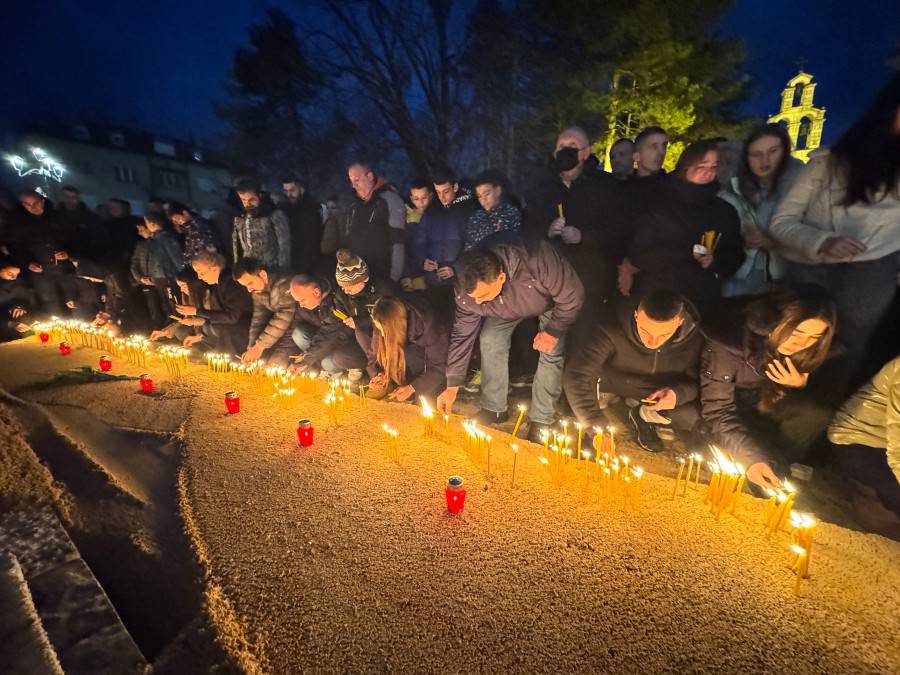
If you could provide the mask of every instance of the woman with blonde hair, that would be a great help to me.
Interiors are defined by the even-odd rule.
[[[370,382],[369,396],[382,399],[392,387],[388,400],[401,401],[413,400],[420,396],[431,398],[444,389],[449,339],[449,328],[425,300],[417,297],[399,297],[387,296],[379,299],[372,309],[373,330],[372,353],[368,367]]]

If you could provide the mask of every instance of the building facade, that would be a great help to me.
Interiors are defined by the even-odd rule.
[[[778,123],[785,126],[789,134],[794,149],[792,155],[804,162],[808,161],[810,153],[820,146],[825,118],[825,108],[814,107],[813,101],[816,85],[811,74],[801,71],[788,82],[782,93],[780,111],[768,119],[768,123]]]
[[[32,160],[35,148],[50,157],[62,168],[62,176],[33,174],[19,177],[13,174],[16,190],[40,186],[52,200],[57,199],[59,189],[64,185],[73,185],[81,191],[83,200],[91,208],[112,198],[124,199],[131,203],[133,213],[142,215],[146,201],[152,196],[183,202],[200,211],[219,208],[233,183],[232,174],[223,166],[210,159],[205,150],[188,142],[159,137],[147,132],[108,127],[75,125],[63,130],[34,130],[26,132],[19,138],[14,152],[27,161]]]

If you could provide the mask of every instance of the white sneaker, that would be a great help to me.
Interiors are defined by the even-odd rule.
[[[361,381],[363,376],[363,370],[358,368],[352,368],[347,370],[347,378],[349,382],[353,383],[357,383]]]

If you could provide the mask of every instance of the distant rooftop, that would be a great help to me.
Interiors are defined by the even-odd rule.
[[[155,134],[149,131],[118,126],[77,123],[79,124],[29,127],[27,131],[66,140],[146,155],[156,155],[186,162],[192,162],[210,165],[224,166],[223,162],[208,150],[193,142]]]

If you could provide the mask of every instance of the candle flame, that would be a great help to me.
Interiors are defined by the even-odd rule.
[[[639,467],[635,467],[632,471],[632,475],[637,479],[641,478],[644,472],[643,468]]]
[[[791,549],[796,555],[800,556],[804,556],[808,553],[805,548],[796,544],[792,544]]]
[[[517,444],[513,443],[510,445],[511,450],[516,453],[519,451]]]
[[[523,413],[527,410],[527,406],[526,406],[523,404],[519,404],[517,408],[518,408],[519,411]]]
[[[539,455],[538,460],[545,466],[549,464],[549,460],[546,457],[540,456]]]

